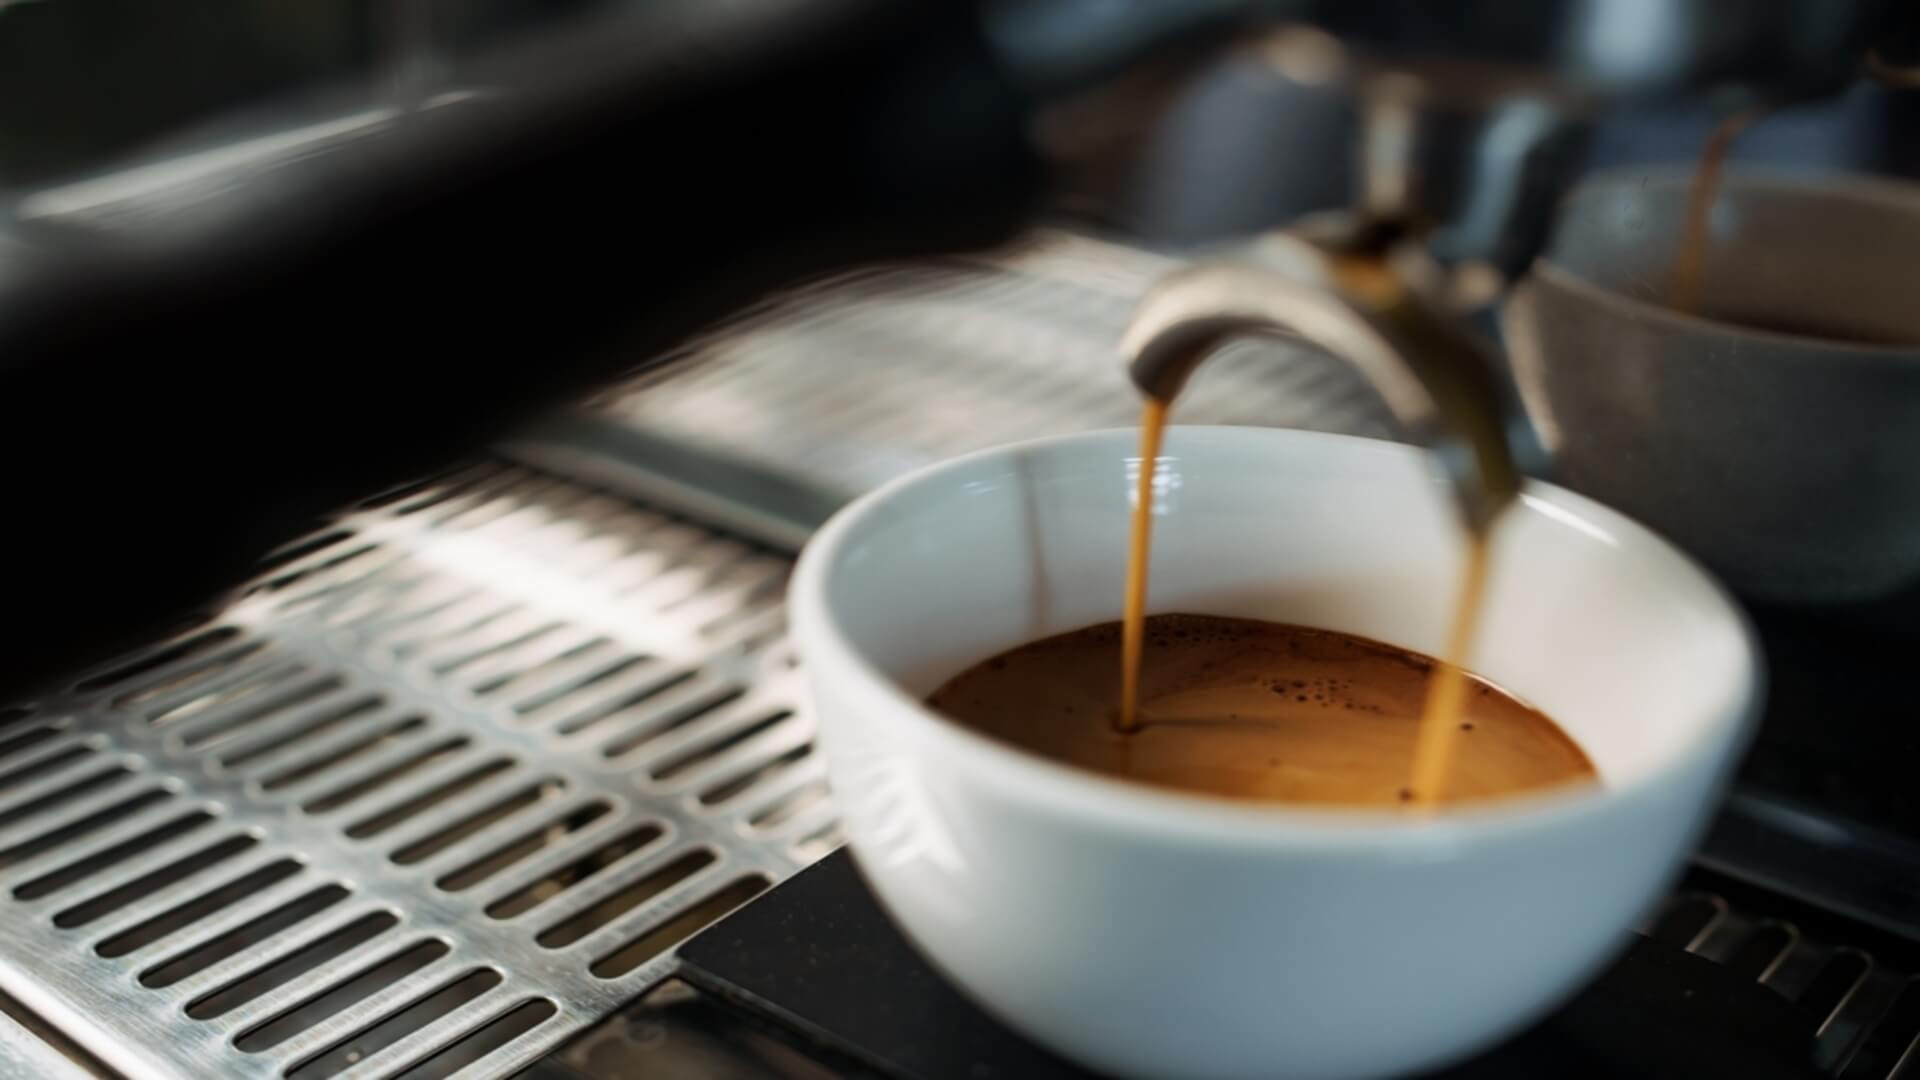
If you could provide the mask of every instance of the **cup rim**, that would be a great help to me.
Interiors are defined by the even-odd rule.
[[[1882,343],[1853,341],[1761,328],[1678,310],[1628,295],[1589,279],[1554,259],[1551,243],[1531,264],[1528,276],[1592,303],[1614,309],[1617,315],[1647,321],[1673,329],[1685,329],[1753,342],[1820,350],[1820,363],[1838,360],[1878,364],[1912,362],[1920,343]],[[1869,206],[1883,207],[1920,219],[1920,184],[1849,174],[1816,174],[1797,170],[1729,166],[1720,179],[1720,193],[1736,190],[1761,191],[1789,196],[1838,198]],[[1625,189],[1686,189],[1693,171],[1670,166],[1613,168],[1593,175],[1562,198],[1555,212],[1556,221],[1563,220],[1579,202]]]
[[[847,678],[840,691],[856,699],[855,708],[884,710],[916,739],[931,743],[941,759],[962,764],[970,776],[1038,809],[1092,819],[1125,833],[1190,838],[1228,847],[1402,850],[1441,842],[1466,842],[1492,833],[1552,827],[1660,786],[1723,750],[1741,751],[1753,735],[1765,678],[1756,634],[1747,616],[1723,585],[1689,556],[1640,524],[1581,495],[1532,480],[1521,499],[1563,521],[1570,515],[1611,536],[1624,534],[1673,558],[1703,583],[1738,637],[1744,675],[1716,716],[1656,765],[1627,780],[1513,795],[1422,816],[1394,808],[1346,808],[1245,802],[1134,783],[1057,762],[991,738],[939,715],[881,671],[844,635],[828,601],[833,554],[888,504],[903,493],[998,458],[1011,459],[1075,443],[1133,441],[1136,430],[1111,428],[1018,441],[956,457],[897,477],[846,506],[818,531],[801,554],[788,592],[795,647],[808,668],[834,664]],[[1166,437],[1223,441],[1321,442],[1345,444],[1341,452],[1429,456],[1417,448],[1359,436],[1252,426],[1175,425]]]

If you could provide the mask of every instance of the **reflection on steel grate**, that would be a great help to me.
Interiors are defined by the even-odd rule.
[[[1822,910],[1801,907],[1781,897],[1712,874],[1698,873],[1642,929],[1653,938],[1725,965],[1789,999],[1818,1021],[1811,1062],[1818,1072],[1845,1080],[1884,1080],[1920,1074],[1920,944],[1878,933]]]
[[[1115,350],[1134,304],[1150,283],[1180,263],[1137,250],[1058,233],[1042,233],[995,257],[867,270],[792,293],[690,345],[676,362],[640,379],[602,402],[603,412],[653,437],[794,479],[837,497],[856,495],[908,469],[962,452],[1033,436],[1135,424],[1139,406]],[[1236,343],[1205,367],[1179,402],[1179,422],[1300,427],[1385,437],[1393,429],[1374,391],[1341,362],[1294,342],[1274,340]]]
[[[781,619],[786,559],[565,481],[490,465],[354,514],[326,533],[283,553],[245,597],[204,627],[82,679],[63,695],[0,716],[0,985],[115,1067],[137,1076],[423,1077],[508,1074],[659,979],[678,941],[839,843],[807,717],[797,711]]]

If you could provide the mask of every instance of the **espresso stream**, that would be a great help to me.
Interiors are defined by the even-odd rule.
[[[1741,111],[1726,118],[1711,131],[1690,183],[1682,234],[1673,262],[1669,290],[1669,306],[1683,314],[1696,314],[1699,306],[1700,288],[1708,245],[1711,209],[1717,197],[1727,158],[1737,137],[1763,114],[1756,108]]]

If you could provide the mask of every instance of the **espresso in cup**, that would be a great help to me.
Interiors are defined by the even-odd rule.
[[[1259,620],[1166,613],[1147,618],[1136,727],[1125,733],[1115,724],[1115,691],[1121,671],[1121,623],[1110,622],[1046,638],[1000,654],[957,675],[928,698],[933,709],[978,731],[1041,756],[1107,775],[1188,792],[1249,801],[1354,806],[1394,806],[1414,801],[1410,783],[1423,714],[1440,663],[1420,653],[1350,634]],[[1599,779],[1586,753],[1546,714],[1488,681],[1469,676],[1441,803],[1462,802]]]

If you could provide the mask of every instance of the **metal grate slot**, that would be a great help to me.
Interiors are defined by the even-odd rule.
[[[478,698],[487,699],[497,697],[505,699],[519,711],[526,711],[522,704],[583,670],[608,663],[616,652],[612,643],[603,637],[593,637],[521,669],[501,671],[473,681],[469,689]]]
[[[565,705],[566,716],[554,728],[563,736],[576,735],[694,679],[697,673],[689,669],[671,670],[636,660],[615,667],[560,699],[534,711],[540,713],[561,714]],[[546,717],[530,714],[528,720],[541,723]]]
[[[181,691],[159,697],[147,714],[148,722],[157,728],[243,702],[249,698],[275,688],[306,673],[298,662],[284,661],[271,665],[248,664],[214,675],[208,680],[211,685],[190,684]]]
[[[814,749],[811,742],[803,742],[770,759],[753,764],[746,769],[724,779],[700,792],[698,797],[704,805],[718,805],[751,792],[757,785],[778,775],[798,763],[810,759]]]
[[[834,821],[802,837],[793,844],[791,849],[797,857],[810,862],[822,858],[845,844],[845,836],[838,822]]]
[[[747,821],[752,828],[771,831],[796,819],[809,810],[826,803],[830,795],[824,781],[817,780],[799,787],[754,812]]]
[[[335,769],[387,749],[424,730],[427,726],[426,718],[416,715],[386,724],[371,732],[355,734],[337,742],[325,744],[306,757],[286,766],[264,779],[260,785],[263,792],[271,793],[321,777]]]
[[[103,940],[95,946],[95,952],[102,957],[115,958],[128,955],[162,940],[222,910],[297,874],[302,870],[301,864],[292,859],[279,859],[225,883],[212,890]]]
[[[1790,924],[1769,920],[1756,927],[1727,962],[1730,968],[1747,977],[1764,983],[1769,982],[1799,942],[1799,931]]]
[[[321,710],[303,715],[301,721],[287,730],[282,730],[254,740],[244,746],[232,749],[220,755],[219,762],[225,769],[234,770],[243,768],[259,760],[283,753],[380,710],[385,704],[385,699],[376,694],[364,694],[343,702],[331,703]]]
[[[55,914],[52,921],[60,929],[73,929],[87,925],[233,858],[259,844],[257,837],[242,835],[227,838]]]
[[[377,912],[359,918],[291,952],[190,1003],[186,1014],[199,1021],[213,1019],[258,999],[316,969],[351,953],[397,926],[400,920],[389,912]]]
[[[1843,970],[1853,970],[1858,964],[1859,976],[1851,981],[1818,1032],[1814,1057],[1815,1065],[1825,1071],[1832,1072],[1842,1069],[1883,1014],[1890,996],[1884,972],[1863,952],[1850,957]]]
[[[633,853],[647,848],[665,834],[659,826],[649,823],[623,833],[615,839],[597,847],[585,855],[511,892],[487,906],[486,914],[497,919],[512,919],[570,888],[602,872]]]
[[[708,868],[718,860],[712,851],[696,849],[680,856],[589,905],[577,914],[563,920],[540,932],[536,939],[540,945],[550,949],[566,948],[610,925],[618,919]]]
[[[209,650],[204,658],[177,670],[166,667],[144,669],[141,674],[158,673],[158,677],[142,685],[138,683],[113,700],[113,706],[120,709],[133,709],[166,699],[180,699],[189,695],[194,687],[240,668],[244,673],[254,663],[266,658],[267,646],[262,642],[241,641],[215,652]],[[119,685],[127,680],[115,679],[113,685]],[[195,650],[191,655],[199,655],[203,650]]]
[[[482,967],[457,977],[416,1002],[361,1031],[345,1042],[287,1072],[288,1080],[311,1080],[338,1075],[362,1060],[401,1041],[492,991],[504,981],[504,976],[492,969]]]
[[[186,749],[207,747],[232,738],[235,733],[320,700],[342,688],[345,684],[341,678],[329,675],[316,677],[286,686],[266,699],[244,709],[231,711],[209,721],[185,728],[177,735]]]
[[[1910,1055],[1920,1035],[1920,980],[1909,978],[1900,985],[1891,1004],[1866,1036],[1841,1073],[1841,1080],[1881,1080],[1894,1074],[1895,1068]]]
[[[398,849],[391,855],[394,862],[405,865],[424,861],[467,838],[539,804],[558,797],[566,791],[566,782],[557,778],[547,778],[517,791],[434,832],[428,836]]]
[[[443,890],[457,892],[477,885],[521,861],[549,848],[566,843],[571,836],[612,812],[613,807],[605,800],[597,800],[574,810],[443,876],[435,883]]]
[[[526,680],[532,684],[512,694],[503,693],[514,712],[531,720],[536,714],[563,715],[568,711],[568,699],[596,693],[596,687],[635,669],[652,658],[620,652],[615,648],[591,650],[576,662],[552,665],[543,677]]]
[[[74,687],[79,692],[90,693],[113,687],[164,667],[170,667],[210,651],[231,641],[239,635],[233,627],[218,627],[189,637],[168,646],[141,654],[126,662],[79,681]]]
[[[197,810],[181,816],[111,846],[24,882],[14,888],[13,895],[17,900],[34,901],[63,890],[145,852],[161,848],[213,822],[215,815],[205,810]]]
[[[1827,1026],[1831,1027],[1834,1015],[1862,986],[1873,966],[1871,958],[1859,950],[1842,949],[1829,958],[1814,980],[1799,996],[1798,1002],[1816,1015],[1827,1017]],[[1823,1027],[1821,1034],[1825,1037],[1827,1030]]]
[[[429,665],[433,675],[442,678],[463,674],[466,678],[483,677],[489,673],[489,662],[493,665],[512,662],[516,657],[539,649],[563,627],[557,622],[544,622],[528,630],[516,625],[498,626],[481,641],[468,642],[464,648],[437,656]]]
[[[558,1008],[552,1001],[542,998],[520,1002],[467,1035],[397,1076],[394,1080],[441,1080],[452,1076],[491,1053],[536,1029],[557,1014]]]
[[[298,582],[337,570],[354,561],[376,554],[376,546],[370,543],[361,543],[345,547],[318,559],[310,557],[354,538],[348,530],[335,530],[313,536],[278,551],[263,561],[263,571],[270,575],[254,587],[258,591],[283,591]],[[295,563],[302,564],[277,575],[270,574],[277,567],[290,566]]]
[[[317,538],[285,548],[231,608],[87,677],[0,725],[0,989],[32,1004],[121,1073],[170,1079],[268,1075],[508,1075],[668,974],[677,942],[741,895],[791,874],[817,853],[789,836],[834,836],[825,805],[772,832],[748,829],[749,812],[821,775],[784,647],[778,592],[787,559],[554,477],[487,464],[346,516]],[[467,999],[437,996],[477,970],[498,983]],[[608,763],[609,746],[631,753],[631,765]],[[733,798],[694,797],[732,784]]]
[[[36,757],[0,774],[0,793],[30,780],[43,780],[55,773],[81,761],[95,756],[98,752],[95,746],[77,739],[70,743],[53,747]],[[59,733],[50,729],[49,735]]]
[[[264,1024],[244,1032],[235,1039],[235,1046],[243,1052],[256,1053],[266,1051],[315,1027],[336,1015],[428,968],[452,952],[449,944],[438,940],[427,940],[402,948],[321,993],[303,1001]]]
[[[780,708],[718,733],[704,733],[701,741],[665,757],[649,767],[649,775],[656,781],[669,781],[691,770],[721,762],[731,753],[759,737],[767,734],[794,715],[792,709]]]
[[[461,753],[473,745],[473,740],[465,736],[454,736],[439,741],[423,749],[409,753],[399,760],[379,768],[370,775],[364,775],[307,802],[301,808],[310,814],[322,815],[352,804],[358,800]]]
[[[369,634],[369,638],[386,648],[394,658],[404,662],[412,659],[436,643],[459,643],[461,639],[481,635],[492,625],[521,612],[516,604],[504,604],[495,596],[477,593],[466,600],[431,612],[426,617],[396,626],[389,625],[378,634]]]
[[[1725,900],[1709,894],[1693,893],[1680,896],[1671,901],[1650,932],[1652,938],[1680,948],[1696,951],[1707,939],[1717,925],[1726,917],[1727,909]]]
[[[603,743],[600,752],[605,759],[616,759],[629,754],[654,740],[687,726],[743,698],[748,688],[712,677],[697,676],[652,701],[645,710],[636,710],[637,716],[622,724],[619,734]]]
[[[62,849],[100,830],[173,798],[173,792],[160,788],[150,788],[69,821],[30,838],[0,849],[0,871],[49,852]]]
[[[152,988],[169,986],[318,915],[350,895],[349,890],[337,884],[330,884],[315,889],[264,914],[235,929],[165,960],[141,973],[139,978],[142,985]]]
[[[478,787],[514,768],[514,761],[505,757],[496,757],[469,768],[430,789],[353,823],[346,828],[346,834],[355,839],[363,839],[377,835],[401,823],[423,814],[462,793]]]
[[[78,779],[69,780],[64,777],[56,777],[25,789],[28,797],[0,811],[0,831],[19,823],[40,816],[92,793],[123,783],[134,775],[134,770],[126,765],[116,765],[89,772]]]
[[[35,727],[0,740],[0,762],[59,735],[63,726],[55,723]]]
[[[520,679],[551,671],[597,649],[604,649],[608,643],[602,638],[583,638],[580,631],[556,623],[547,629],[524,639],[519,644],[500,649],[446,674],[459,676],[459,682],[477,698],[487,698]]]
[[[313,534],[284,545],[260,560],[258,571],[267,579],[255,587],[259,589],[280,589],[318,568],[310,561],[292,571],[273,576],[275,571],[303,561],[319,552],[352,538],[354,533],[343,528]]]
[[[771,884],[764,876],[755,874],[735,880],[595,962],[590,969],[594,975],[604,978],[617,978],[637,968],[759,894]]]

